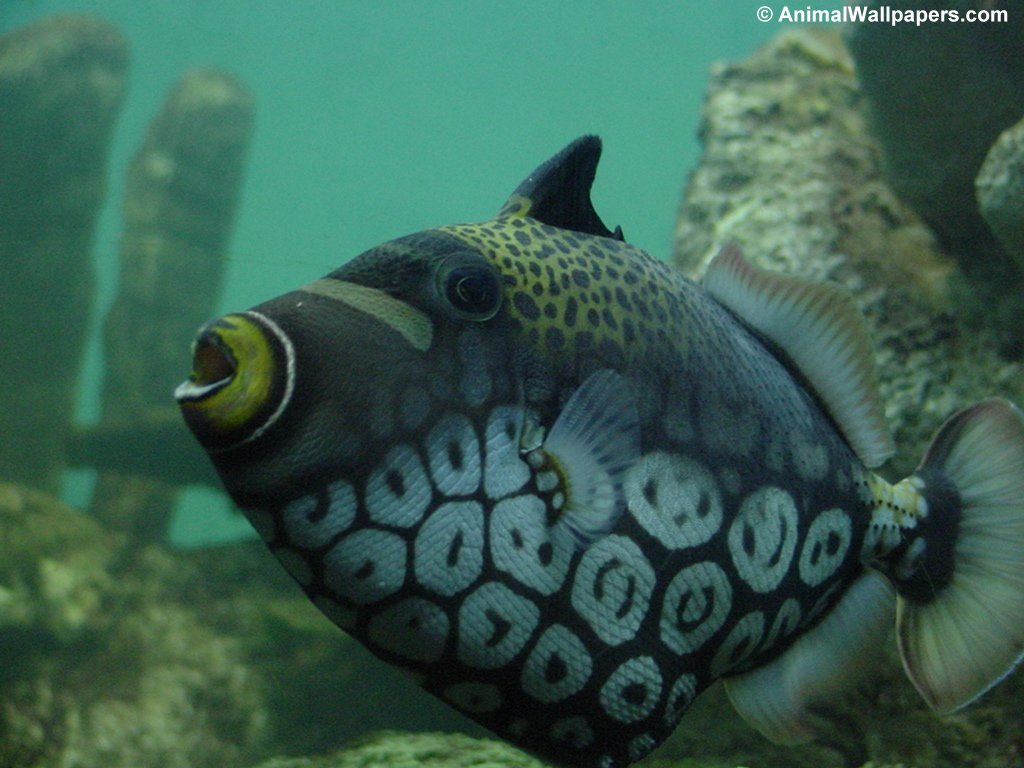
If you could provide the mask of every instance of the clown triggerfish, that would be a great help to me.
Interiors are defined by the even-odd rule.
[[[583,136],[523,181],[492,221],[426,230],[377,246],[305,287],[204,325],[193,343],[193,373],[175,392],[185,420],[207,452],[227,490],[279,560],[327,617],[443,700],[503,737],[560,764],[613,768],[639,759],[667,738],[697,694],[720,678],[741,715],[773,740],[793,743],[815,736],[818,707],[863,672],[895,613],[899,649],[909,679],[932,708],[945,713],[970,702],[1012,670],[1024,651],[1024,417],[1000,398],[959,411],[941,428],[916,473],[893,486],[870,471],[893,454],[863,322],[844,290],[756,269],[728,245],[712,262],[699,286],[605,227],[589,200],[601,142]]]

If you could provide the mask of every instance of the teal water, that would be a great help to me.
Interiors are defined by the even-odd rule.
[[[109,196],[95,240],[100,292],[83,377],[78,419],[87,424],[97,418],[103,363],[96,330],[116,289],[122,182],[127,162],[171,87],[189,67],[212,66],[234,74],[252,90],[257,106],[256,126],[221,309],[240,309],[314,278],[381,241],[433,225],[488,218],[529,170],[577,135],[592,132],[604,137],[605,153],[594,194],[596,208],[610,226],[622,225],[628,239],[658,256],[668,257],[675,215],[687,173],[697,160],[700,104],[712,62],[742,57],[781,28],[757,21],[753,1],[550,2],[310,0],[2,0],[0,27],[6,30],[52,13],[90,13],[114,23],[131,43],[132,61],[129,89],[110,157]],[[195,544],[250,534],[215,491],[196,490],[185,493],[171,536],[179,544]],[[73,472],[66,483],[68,501],[83,506],[91,490],[90,472]]]

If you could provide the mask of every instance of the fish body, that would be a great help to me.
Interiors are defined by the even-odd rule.
[[[588,201],[601,144],[586,136],[536,170],[490,222],[431,229],[380,245],[305,287],[203,326],[194,345],[194,371],[176,393],[187,422],[206,449],[226,488],[280,561],[327,617],[454,707],[517,744],[566,765],[612,768],[637,761],[666,738],[697,694],[721,678],[741,713],[773,739],[796,742],[814,736],[813,707],[855,676],[891,617],[894,589],[900,594],[901,645],[911,678],[932,705],[944,710],[967,701],[1017,663],[1024,638],[1002,638],[991,662],[967,670],[920,638],[955,630],[928,606],[1002,576],[955,566],[961,520],[970,517],[973,487],[998,488],[999,501],[983,505],[1020,523],[1024,511],[1006,499],[1024,488],[1024,429],[1019,413],[1004,401],[988,401],[952,419],[917,474],[893,486],[870,471],[891,453],[860,318],[840,291],[762,272],[727,247],[700,286],[607,230]],[[994,481],[960,455],[993,431],[1001,436],[981,455],[1002,467]],[[1007,590],[992,611],[1024,614],[1024,601]]]

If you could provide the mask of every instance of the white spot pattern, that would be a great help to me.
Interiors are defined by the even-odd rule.
[[[666,547],[676,549],[698,546],[710,540],[722,525],[723,511],[719,489],[711,473],[699,463],[681,455],[656,452],[644,456],[629,473],[624,484],[628,507],[637,521]]]
[[[668,695],[663,718],[665,725],[670,729],[676,726],[696,696],[696,676],[686,672],[678,678],[671,688]]]
[[[657,742],[651,734],[647,733],[643,733],[630,740],[627,747],[628,754],[631,761],[639,761],[657,746]]]
[[[471,681],[452,684],[443,690],[442,697],[458,709],[468,713],[488,713],[496,711],[501,707],[503,699],[500,689],[496,686],[488,683]]]
[[[758,647],[764,634],[765,619],[762,611],[752,611],[739,619],[733,627],[713,658],[711,668],[712,675],[717,677],[735,668],[754,653]]]
[[[420,521],[431,499],[432,489],[419,456],[411,446],[403,444],[394,447],[387,455],[381,464],[371,472],[367,481],[365,503],[371,519],[377,523],[402,527],[411,527]]]
[[[418,597],[410,597],[386,608],[370,619],[367,629],[369,639],[379,647],[411,661],[427,663],[435,662],[441,657],[449,631],[450,623],[445,611],[436,604]]]
[[[428,434],[426,445],[432,479],[438,490],[447,496],[460,496],[472,494],[478,489],[481,478],[481,461],[478,437],[469,418],[462,414],[448,414]]]
[[[779,640],[792,634],[800,624],[801,610],[799,602],[793,598],[788,598],[781,606],[763,643],[761,650],[767,650],[773,647]]]
[[[796,507],[791,495],[779,488],[768,486],[755,491],[745,498],[728,534],[728,544],[734,565],[739,576],[756,592],[767,593],[777,588],[790,566],[797,543],[798,519]]]
[[[524,415],[522,407],[502,406],[493,410],[486,426],[485,440],[486,450],[484,481],[485,493],[492,499],[498,499],[519,491],[530,478],[530,470],[526,462],[521,458],[519,441]]]
[[[482,505],[474,501],[455,501],[442,504],[428,517],[420,528],[414,544],[414,570],[417,580],[426,588],[440,595],[450,597],[470,586],[480,575],[483,563],[484,518]]]
[[[660,621],[660,635],[662,642],[676,654],[683,655],[696,651],[724,624],[732,604],[732,590],[727,573],[712,560],[692,565],[678,572],[666,588]]]
[[[495,567],[509,574],[519,582],[545,595],[551,595],[560,588],[567,574],[572,553],[572,543],[561,540],[557,542],[550,537],[546,521],[546,506],[540,498],[532,495],[522,495],[500,501],[494,506],[490,518],[490,531],[491,553]]]
[[[826,477],[828,470],[828,453],[824,445],[813,442],[810,434],[800,430],[793,430],[790,435],[793,465],[797,475],[805,481],[818,482]]]
[[[326,545],[336,536],[346,530],[354,522],[357,505],[355,493],[351,485],[343,481],[338,481],[327,487],[328,500],[327,509],[322,518],[317,519],[318,501],[315,496],[305,496],[286,505],[281,513],[286,534],[295,545],[308,549],[315,549]]]
[[[524,663],[520,684],[527,694],[544,703],[553,703],[564,699],[576,693],[584,687],[592,672],[592,659],[583,642],[566,627],[560,624],[552,624],[541,636]]]
[[[372,528],[364,528],[345,537],[324,555],[324,576],[326,584],[333,592],[355,604],[366,604],[378,601],[398,591],[404,582],[406,566],[406,545],[403,538],[395,534]]]
[[[599,540],[585,551],[577,567],[571,595],[572,606],[602,640],[610,645],[618,645],[633,638],[647,612],[655,581],[653,569],[634,541],[624,536],[613,534]]]
[[[598,695],[601,705],[610,718],[623,723],[632,723],[644,719],[652,712],[658,701],[662,686],[662,676],[654,659],[649,656],[641,656],[628,659],[609,675]]]
[[[537,605],[498,582],[489,582],[482,585],[465,599],[460,607],[458,620],[459,632],[457,654],[462,663],[481,669],[494,669],[509,663],[524,647],[536,628],[540,614]]]
[[[843,561],[851,542],[851,518],[843,509],[833,508],[821,512],[811,524],[805,537],[799,560],[799,572],[802,580],[810,586],[818,586],[833,574]]]

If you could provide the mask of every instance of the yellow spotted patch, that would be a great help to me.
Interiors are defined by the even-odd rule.
[[[928,506],[923,492],[923,481],[914,476],[905,479],[895,484],[891,484],[874,474],[869,474],[866,480],[872,503],[876,509],[882,511],[891,518],[892,523],[900,527],[914,527],[919,520],[927,516]]]
[[[555,356],[593,348],[631,361],[649,348],[674,348],[682,352],[686,342],[687,313],[683,302],[689,287],[677,272],[640,250],[620,241],[551,227],[521,214],[521,208],[507,206],[502,216],[484,223],[444,227],[439,230],[460,239],[491,258],[509,286],[510,312],[535,345]]]

